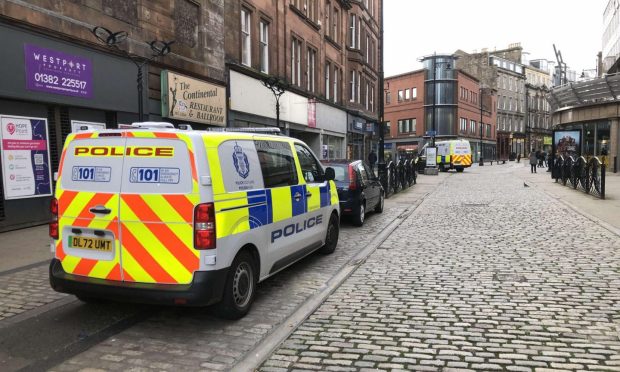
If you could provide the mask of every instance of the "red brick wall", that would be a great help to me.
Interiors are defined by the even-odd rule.
[[[385,100],[385,121],[391,122],[390,137],[395,138],[405,138],[424,135],[424,70],[419,70],[410,73],[386,78],[384,87],[385,91],[391,93],[391,101],[389,104]],[[416,118],[416,134],[398,135],[398,120],[405,119],[411,119]],[[406,100],[398,101],[398,91],[402,89],[404,97],[404,89],[410,89],[417,88],[417,98]]]

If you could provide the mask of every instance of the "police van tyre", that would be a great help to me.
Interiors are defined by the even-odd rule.
[[[358,210],[353,216],[353,224],[356,226],[362,226],[364,222],[365,218],[365,211],[366,213],[365,206],[365,200],[361,200]]]
[[[215,305],[215,312],[220,317],[233,320],[240,319],[248,313],[255,297],[257,280],[256,269],[256,264],[248,251],[242,250],[235,258],[230,268],[223,295],[222,301]]]
[[[339,219],[336,213],[332,213],[330,218],[329,223],[326,234],[325,244],[319,250],[319,254],[330,254],[334,252],[336,248],[338,242],[339,234]]]
[[[375,208],[375,212],[378,213],[382,213],[384,208],[384,201],[385,197],[384,192],[381,192],[379,201],[377,204]]]
[[[458,172],[462,172],[465,170],[463,169],[465,168],[460,167],[456,168],[456,171]]]

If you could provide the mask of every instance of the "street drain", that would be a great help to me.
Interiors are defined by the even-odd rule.
[[[507,282],[525,282],[528,280],[523,275],[512,273],[495,273],[493,277],[494,281]]]
[[[489,204],[487,203],[463,203],[462,206],[467,207],[474,207],[472,208],[481,207],[488,207]]]

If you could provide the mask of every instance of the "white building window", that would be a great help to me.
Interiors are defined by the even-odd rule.
[[[356,30],[357,28],[357,22],[356,15],[354,14],[350,14],[350,25],[349,23],[350,38],[349,43],[350,41],[350,47],[354,49],[356,48],[357,34]]]
[[[409,89],[405,89],[405,100],[409,100],[410,98],[410,91]]]
[[[260,51],[259,55],[260,59],[260,71],[267,74],[269,73],[269,24],[266,22],[261,20],[259,27],[260,35],[260,40],[259,45]]]
[[[350,86],[350,102],[355,102],[357,88],[356,90],[356,81],[357,75],[356,71],[352,70],[351,69]]]
[[[333,102],[336,103],[338,102],[339,92],[338,88],[339,80],[339,71],[335,66],[334,70],[333,79]]]
[[[328,62],[326,62],[325,67],[325,98],[330,101],[330,91],[331,87],[330,74],[331,64]]]
[[[417,87],[416,89],[415,87],[411,89],[411,91],[412,99],[416,99],[417,97]]]
[[[291,81],[293,85],[301,86],[301,41],[295,38],[292,39],[291,56]]]
[[[307,90],[311,92],[315,92],[315,83],[316,75],[315,71],[316,65],[316,51],[311,48],[307,48],[307,86]]]
[[[242,35],[241,39],[242,49],[242,64],[247,66],[251,66],[251,19],[250,14],[247,10],[243,9],[241,11],[241,27]]]

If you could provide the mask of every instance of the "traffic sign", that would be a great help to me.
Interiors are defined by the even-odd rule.
[[[426,136],[430,136],[431,137],[436,136],[436,131],[426,131]]]

